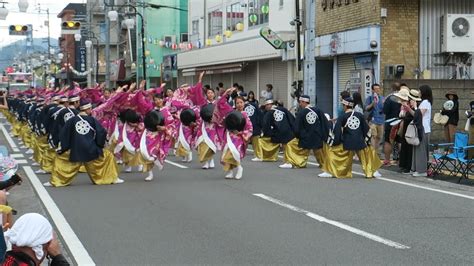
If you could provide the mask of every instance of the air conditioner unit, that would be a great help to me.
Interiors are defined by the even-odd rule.
[[[174,35],[165,35],[163,39],[164,42],[176,43],[176,36]]]
[[[467,53],[474,52],[474,14],[448,14],[441,17],[441,52],[456,53],[456,52],[463,53]]]

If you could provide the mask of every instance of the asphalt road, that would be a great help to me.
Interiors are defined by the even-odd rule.
[[[179,264],[238,265],[264,264],[269,265],[319,265],[323,264],[366,265],[397,264],[407,265],[474,264],[474,187],[460,186],[444,182],[407,178],[390,171],[381,171],[385,179],[368,180],[356,175],[353,179],[343,180],[316,177],[320,171],[314,164],[305,169],[281,170],[276,163],[254,163],[249,155],[243,164],[245,169],[243,180],[224,180],[220,166],[213,170],[201,170],[198,163],[184,164],[186,170],[167,163],[163,172],[155,171],[155,181],[144,182],[145,173],[121,174],[126,183],[119,185],[93,186],[85,174],[79,175],[72,186],[61,188],[46,188],[49,193],[93,260],[98,265],[175,265]],[[48,175],[38,175],[42,182],[48,181]],[[354,170],[361,173],[360,166],[354,165]],[[169,160],[173,161],[178,159],[170,155]]]

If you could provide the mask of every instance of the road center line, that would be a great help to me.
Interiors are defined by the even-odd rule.
[[[172,165],[182,169],[188,169],[189,167],[173,162],[169,160],[165,160],[165,162]]]
[[[37,194],[43,203],[48,212],[51,217],[69,250],[77,265],[96,265],[85,248],[74,232],[69,224],[54,201],[41,183],[37,176],[29,166],[24,166],[23,168]]]
[[[397,184],[404,185],[429,191],[441,193],[449,195],[454,196],[460,197],[472,200],[474,200],[474,197],[459,193],[452,192],[439,189],[432,188],[414,184],[409,183],[401,181],[391,179],[387,178],[379,177],[374,179],[378,180],[395,183]],[[365,177],[365,174],[360,172],[352,171],[352,173],[356,175]],[[307,164],[313,165],[315,166],[319,166],[319,164],[317,163],[308,162]],[[248,150],[252,152],[254,151],[250,149],[249,149]],[[283,155],[278,157],[283,158]]]
[[[3,124],[0,124],[0,129],[3,133],[14,153],[15,152],[20,152],[20,151],[11,137],[7,131]]]
[[[289,204],[279,200],[266,195],[257,193],[252,195],[273,203],[291,210],[305,215],[309,217],[322,223],[326,223],[347,231],[380,243],[397,249],[409,249],[410,247],[378,236],[364,231],[342,223],[337,221],[332,220]]]

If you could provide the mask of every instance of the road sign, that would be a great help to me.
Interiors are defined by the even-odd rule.
[[[269,27],[262,27],[260,31],[260,35],[269,43],[276,49],[285,49],[286,47],[286,41],[285,43],[278,34],[270,29]]]

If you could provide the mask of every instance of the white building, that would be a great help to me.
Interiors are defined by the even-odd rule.
[[[207,74],[203,82],[215,88],[220,81],[228,89],[234,82],[244,86],[245,92],[254,91],[257,97],[264,90],[267,84],[272,84],[274,99],[282,100],[287,107],[290,101],[291,85],[297,78],[294,48],[278,50],[274,48],[261,37],[259,32],[261,28],[267,26],[277,33],[286,41],[295,39],[295,27],[291,26],[289,22],[295,19],[295,0],[190,0],[188,8],[189,34],[189,41],[193,44],[194,49],[178,54],[179,83],[192,83],[196,81],[196,74],[206,69]]]

